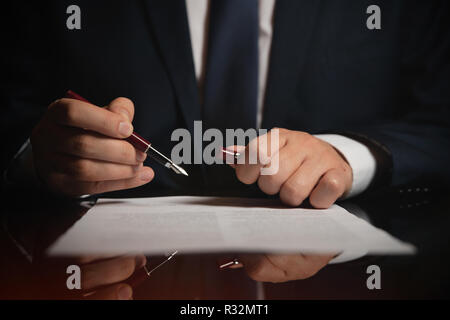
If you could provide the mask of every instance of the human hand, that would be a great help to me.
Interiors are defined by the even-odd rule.
[[[295,280],[305,279],[311,277],[328,264],[329,261],[336,256],[333,254],[324,255],[290,254],[285,254],[281,255],[273,254],[255,254],[253,255],[239,255],[236,261],[239,263],[229,266],[229,269],[233,269],[244,268],[249,277],[256,281],[277,283]]]
[[[81,273],[81,289],[84,291],[83,298],[87,299],[102,300],[131,300],[133,297],[133,288],[128,284],[123,282],[128,279],[138,270],[146,264],[146,258],[142,255],[136,256],[122,256],[105,259],[98,257],[84,257],[77,260],[80,265]]]
[[[328,208],[340,197],[352,187],[352,169],[343,157],[329,144],[307,133],[275,128],[265,135],[252,140],[242,151],[234,146],[234,150],[241,151],[245,157],[245,163],[234,164],[237,178],[245,184],[252,184],[256,182],[261,190],[268,195],[274,195],[278,193],[282,202],[291,206],[298,206],[308,198],[312,206],[316,208]],[[261,174],[262,168],[267,168],[273,165],[272,161],[279,161],[277,171],[273,174],[265,175]],[[277,144],[271,145],[271,141],[274,130],[278,130],[279,140]],[[253,164],[248,161],[253,153],[256,160]]]
[[[86,194],[94,194],[137,187],[150,182],[154,176],[153,169],[142,166],[147,154],[137,150],[129,143],[123,139],[129,137],[133,131],[132,121],[134,114],[134,106],[131,100],[124,98],[118,98],[114,100],[104,109],[85,102],[73,99],[63,98],[52,103],[43,118],[34,129],[31,138],[35,169],[38,176],[51,190],[73,196],[78,196]]]

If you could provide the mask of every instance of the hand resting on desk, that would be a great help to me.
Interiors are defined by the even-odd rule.
[[[98,257],[89,256],[78,258],[76,262],[80,264],[81,274],[81,289],[84,291],[83,298],[87,299],[104,300],[131,300],[133,296],[133,288],[128,284],[123,282],[130,278],[134,273],[145,265],[147,259],[142,255],[137,256]]]
[[[328,208],[339,198],[351,189],[352,183],[352,169],[338,151],[329,144],[307,133],[276,128],[279,132],[279,141],[277,150],[270,150],[270,143],[263,145],[267,141],[271,141],[271,135],[274,129],[267,133],[267,138],[262,136],[253,140],[245,147],[234,147],[235,151],[239,151],[245,155],[245,163],[231,165],[235,168],[237,179],[246,184],[257,183],[260,189],[265,193],[269,195],[279,194],[281,201],[290,206],[300,206],[308,197],[312,206],[316,208]],[[275,174],[261,175],[261,167],[271,167],[271,161],[276,153],[278,156],[278,170]],[[267,149],[267,159],[261,159],[259,152]],[[250,164],[251,154],[256,154],[257,164]]]

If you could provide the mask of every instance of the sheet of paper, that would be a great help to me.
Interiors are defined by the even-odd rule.
[[[286,253],[290,252],[315,253],[334,253],[348,251],[378,254],[407,254],[415,252],[413,246],[395,239],[387,233],[356,217],[337,205],[325,210],[294,208],[286,208],[273,200],[263,199],[200,197],[166,197],[131,199],[102,199],[65,233],[49,250],[50,255],[61,255],[134,253],[159,254],[177,250],[184,253],[227,252],[247,252]]]

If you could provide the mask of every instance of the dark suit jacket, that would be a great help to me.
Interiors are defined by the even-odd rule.
[[[276,126],[313,133],[332,132],[348,135],[370,146],[374,151],[380,163],[374,187],[405,183],[421,177],[431,178],[436,183],[450,180],[450,52],[449,1],[355,0],[277,0],[274,16],[274,31],[262,127],[269,129]],[[15,2],[4,8],[7,34],[3,41],[6,58],[2,61],[1,130],[3,141],[2,169],[26,139],[50,102],[62,96],[67,89],[72,89],[99,105],[105,105],[115,97],[124,96],[133,100],[136,107],[134,125],[137,132],[151,140],[156,147],[169,154],[174,143],[169,142],[172,131],[180,126],[192,129],[193,121],[203,118],[195,76],[185,4],[183,0],[101,1],[79,0],[75,3],[81,7],[82,30],[66,29],[66,8],[75,1],[53,1]],[[229,167],[207,169],[203,166],[186,166],[192,176],[187,179],[175,175],[155,163],[156,180],[139,191],[146,193],[153,189],[186,192],[220,191],[242,187]],[[366,8],[372,4],[380,5],[382,12],[382,30],[368,30]],[[207,170],[217,170],[210,175]]]

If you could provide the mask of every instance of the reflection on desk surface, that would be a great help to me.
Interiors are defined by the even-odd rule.
[[[133,298],[138,299],[195,299],[199,298],[224,299],[253,299],[262,297],[276,299],[330,298],[334,299],[359,298],[369,299],[410,298],[448,298],[450,279],[447,272],[450,265],[449,250],[449,237],[450,215],[445,196],[422,192],[410,189],[390,191],[354,202],[344,202],[339,204],[367,220],[375,226],[386,230],[394,236],[417,246],[418,254],[414,256],[375,256],[367,255],[351,261],[326,266],[311,278],[274,284],[266,283],[262,286],[248,277],[243,269],[218,270],[219,262],[234,257],[233,253],[213,254],[180,254],[160,268],[150,277],[142,278],[133,289]],[[3,256],[0,273],[2,284],[0,296],[4,298],[89,298],[87,291],[68,290],[66,284],[67,276],[67,266],[75,264],[91,277],[91,283],[110,281],[112,286],[118,286],[122,283],[133,283],[143,269],[142,258],[138,255],[114,257],[95,257],[48,258],[43,252],[84,214],[92,203],[86,203],[33,197],[26,203],[14,200],[15,195],[9,195],[2,218],[3,226],[0,236]],[[382,290],[368,290],[366,286],[367,268],[370,264],[379,266],[382,273]],[[115,275],[114,270],[126,270],[127,263],[130,274],[125,281],[116,283],[114,279],[103,279],[108,275]],[[146,263],[156,263],[164,258],[147,256]],[[107,286],[100,293],[108,293]]]

